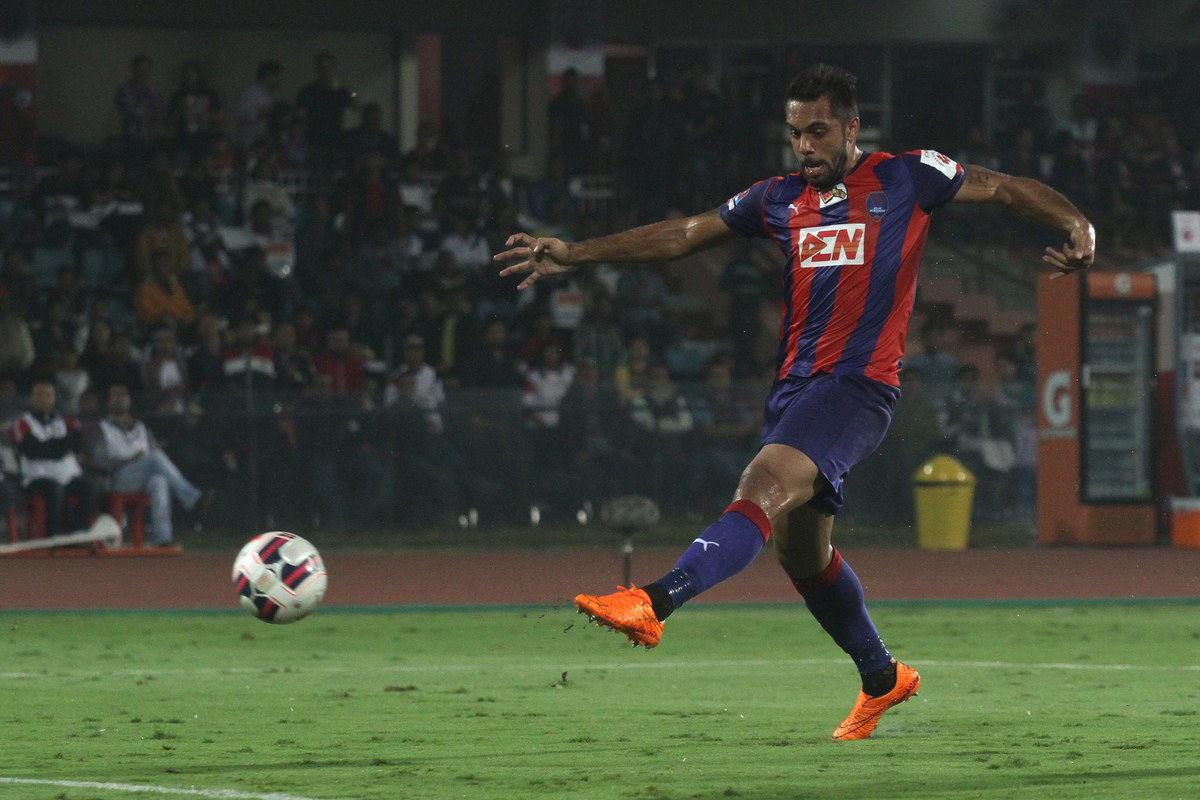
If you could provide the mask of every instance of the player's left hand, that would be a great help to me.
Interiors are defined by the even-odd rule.
[[[1050,279],[1055,279],[1092,265],[1095,253],[1095,228],[1087,222],[1075,226],[1070,233],[1071,242],[1062,246],[1061,250],[1048,246],[1042,260],[1058,270]]]

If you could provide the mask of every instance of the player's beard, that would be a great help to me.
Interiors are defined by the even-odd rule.
[[[844,148],[830,161],[824,159],[804,160],[801,167],[821,165],[826,167],[824,178],[812,179],[804,172],[805,178],[812,187],[818,191],[824,191],[834,186],[844,177],[848,156],[848,151]]]

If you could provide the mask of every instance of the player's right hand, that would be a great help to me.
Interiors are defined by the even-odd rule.
[[[531,286],[543,275],[550,275],[569,271],[572,267],[570,249],[568,244],[556,238],[543,238],[537,239],[525,233],[519,233],[509,237],[506,244],[510,249],[493,257],[495,261],[507,261],[515,259],[525,259],[519,263],[505,267],[499,274],[503,276],[526,273],[531,273],[517,286],[519,291]]]

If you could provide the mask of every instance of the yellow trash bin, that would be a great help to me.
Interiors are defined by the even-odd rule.
[[[913,476],[919,547],[924,550],[964,550],[967,545],[976,477],[958,461],[948,455],[937,455],[921,466]]]

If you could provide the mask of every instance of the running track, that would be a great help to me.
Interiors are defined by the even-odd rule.
[[[1056,548],[1017,550],[970,550],[952,553],[848,548],[843,553],[863,582],[868,600],[1018,600],[1200,598],[1200,551],[1165,548]],[[621,562],[615,546],[610,550],[467,551],[331,552],[324,554],[331,580],[326,605],[357,606],[523,604],[565,604],[578,592],[607,593],[621,580]],[[232,554],[197,553],[174,558],[0,558],[0,609],[231,609],[237,606],[230,584]],[[694,602],[796,602],[798,597],[768,549],[742,574],[710,590]],[[634,553],[634,583],[653,580],[669,570],[680,549],[644,549]]]

